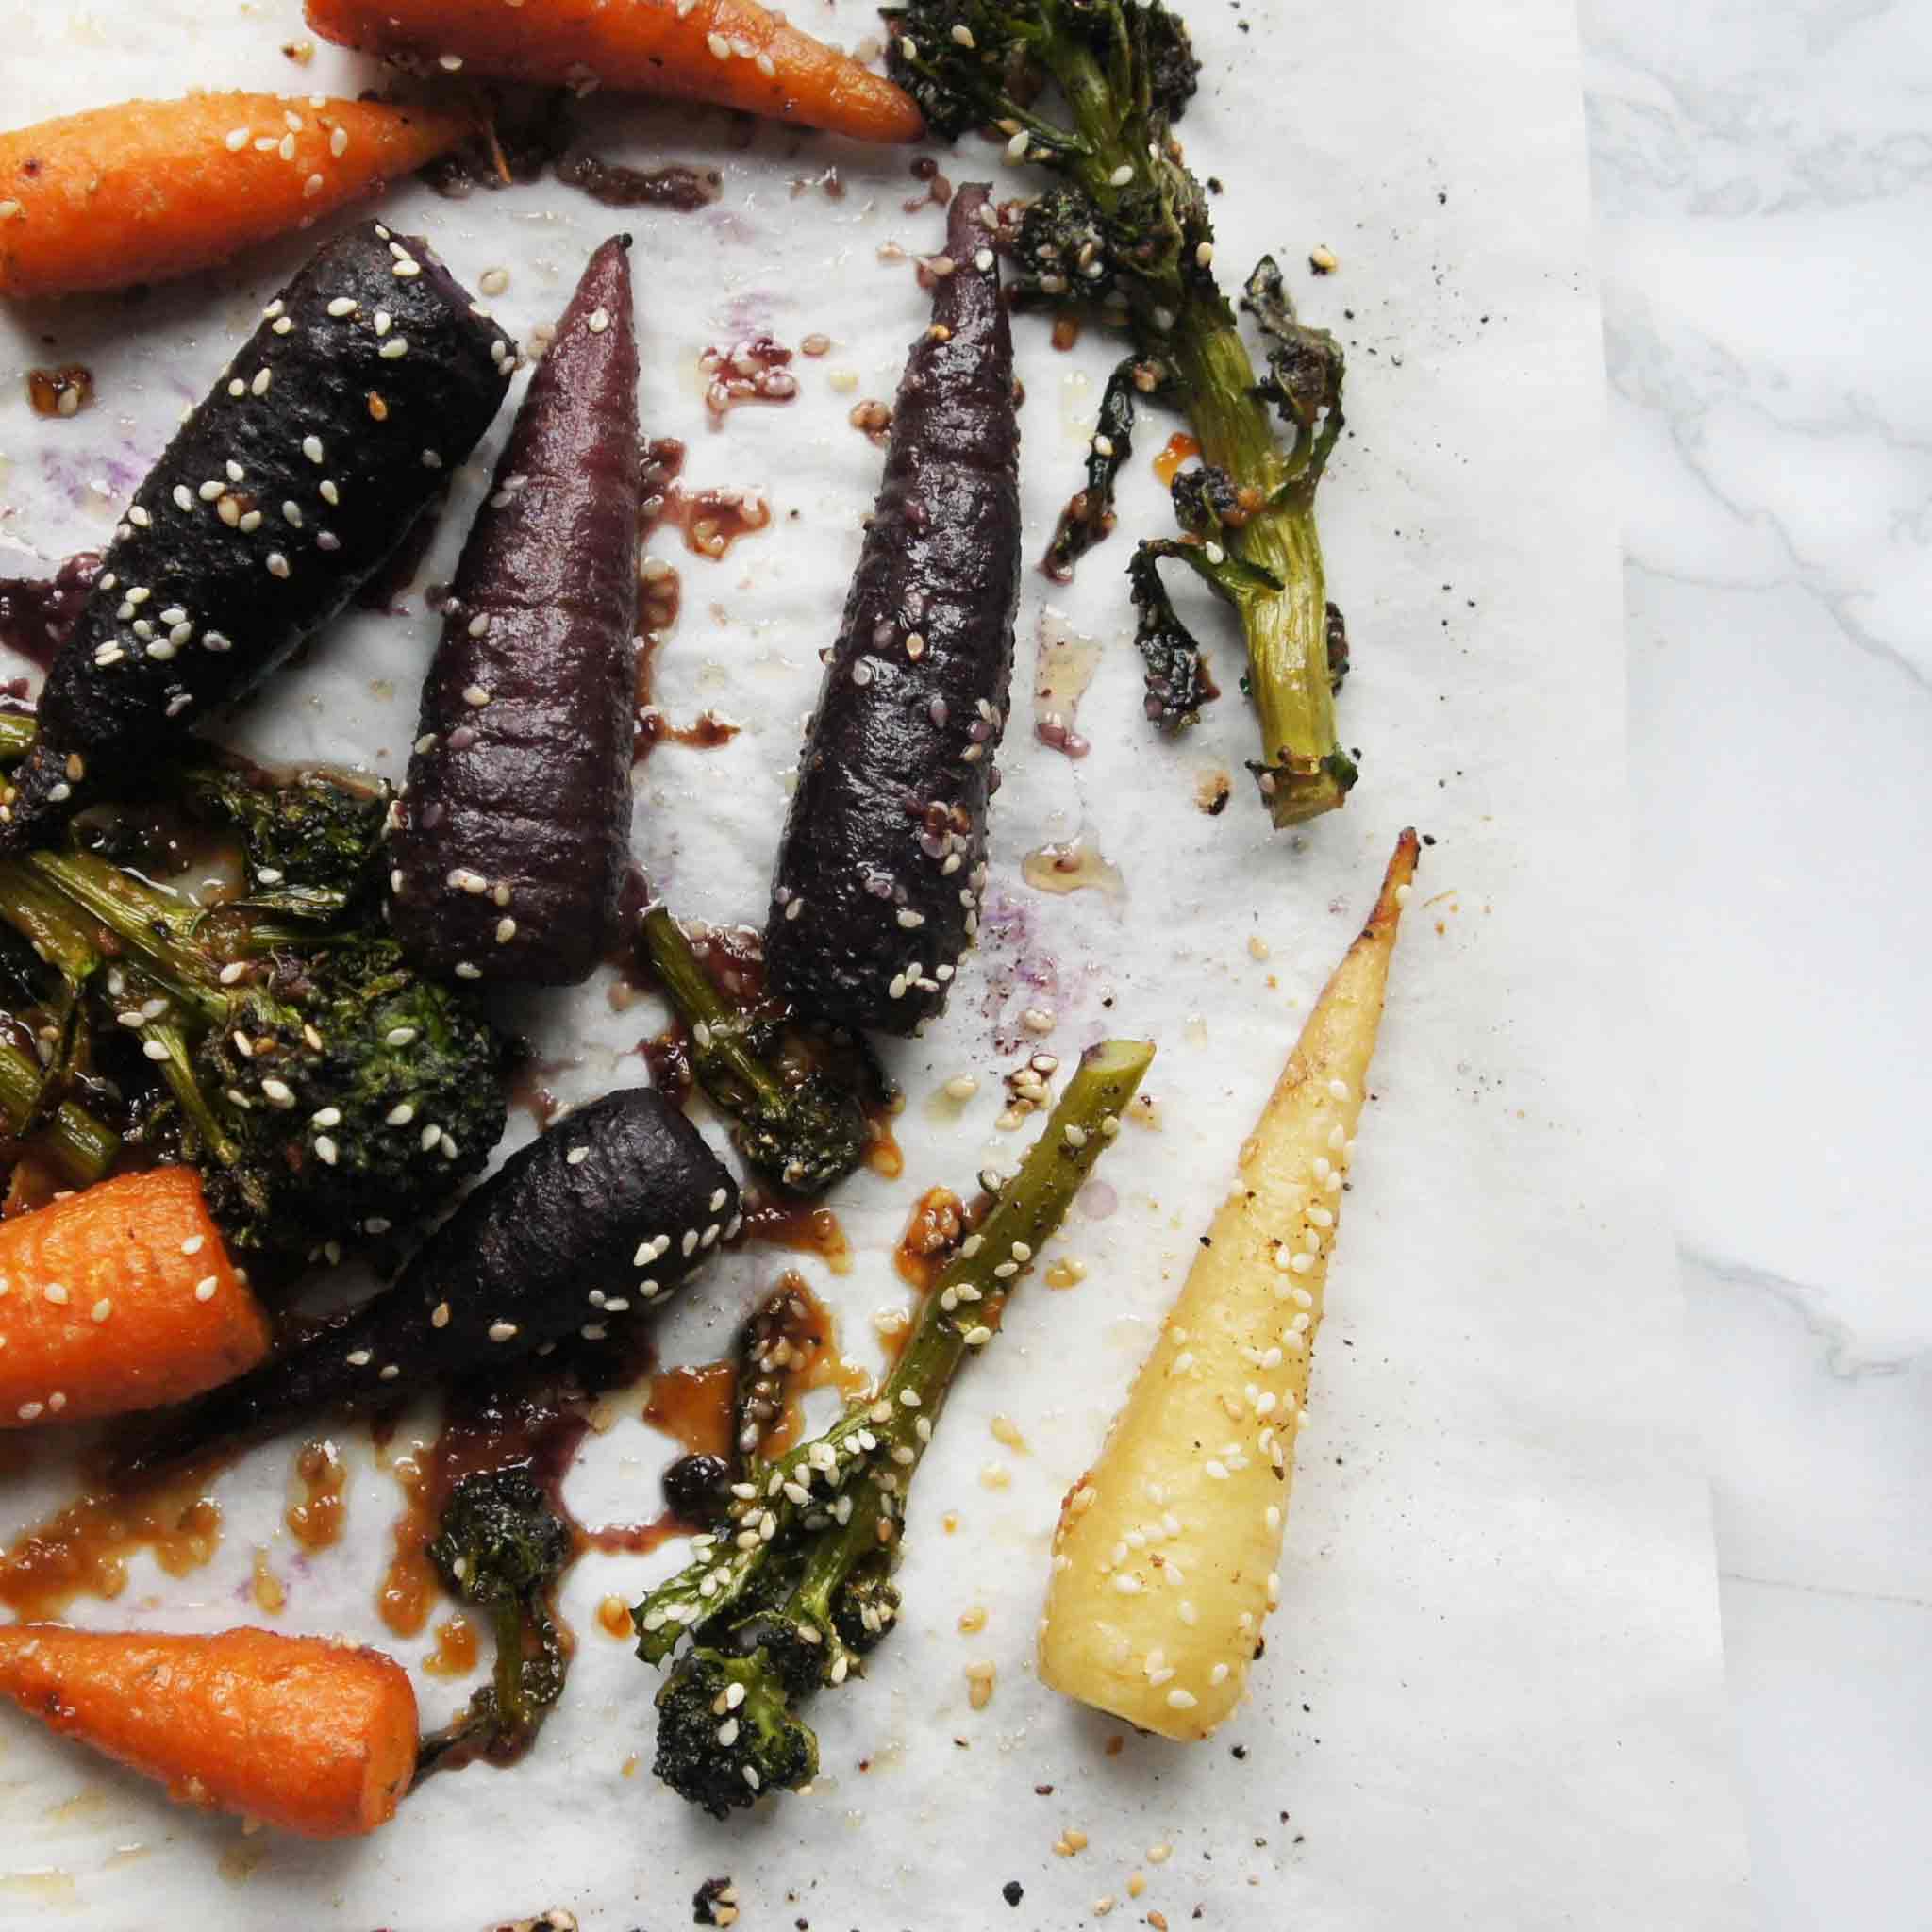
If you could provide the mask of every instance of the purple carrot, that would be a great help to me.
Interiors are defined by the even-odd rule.
[[[175,750],[196,722],[257,686],[299,642],[333,617],[389,554],[444,476],[466,459],[504,398],[516,352],[422,241],[367,222],[328,242],[283,290],[140,486],[46,678],[39,706],[40,738],[0,798],[0,850],[51,841],[67,816]]]
[[[638,361],[626,235],[594,252],[531,384],[462,554],[424,691],[417,737],[394,830],[390,914],[396,939],[422,967],[468,979],[568,984],[583,980],[611,945],[629,841],[640,475],[637,401]]]
[[[884,477],[808,736],[777,862],[765,952],[773,981],[805,1013],[844,1025],[907,1036],[943,1008],[957,961],[976,932],[993,758],[1005,724],[1020,565],[1016,412],[1009,333],[986,211],[990,190],[963,186],[950,203],[947,258],[953,266],[935,285],[932,324],[913,344],[894,408]]]

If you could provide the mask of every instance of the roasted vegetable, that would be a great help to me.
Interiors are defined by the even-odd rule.
[[[549,0],[520,11],[489,0],[307,0],[307,19],[315,31],[341,44],[412,65],[456,61],[472,74],[588,90],[597,87],[712,102],[750,113],[876,142],[911,142],[922,132],[918,111],[899,88],[752,0]]]
[[[0,1223],[0,1277],[8,1287],[0,1300],[0,1430],[127,1413],[184,1400],[253,1367],[269,1352],[270,1326],[242,1273],[234,1268],[192,1170],[165,1167],[108,1180]]]
[[[725,999],[666,908],[658,903],[645,911],[641,931],[654,970],[690,1030],[691,1068],[710,1099],[732,1119],[732,1142],[751,1167],[788,1194],[818,1196],[855,1170],[864,1158],[873,1134],[857,1094],[812,1058],[783,1023]]]
[[[468,1474],[458,1481],[444,1506],[429,1557],[451,1594],[488,1614],[497,1646],[491,1683],[475,1692],[453,1723],[424,1739],[418,1755],[417,1778],[484,1757],[508,1763],[526,1750],[563,1688],[567,1663],[567,1642],[556,1621],[553,1598],[558,1580],[573,1553],[573,1534],[526,1469],[513,1467]]]
[[[394,830],[390,920],[399,942],[425,969],[475,978],[563,984],[583,980],[610,949],[628,844],[635,696],[634,641],[641,472],[637,408],[638,363],[626,236],[595,251],[533,379],[463,552],[423,694],[419,731]]]
[[[121,1150],[120,1136],[73,1100],[59,1099],[48,1104],[46,1072],[35,1058],[10,1043],[0,1042],[0,1121],[7,1134],[23,1142],[31,1137],[35,1149],[52,1161],[65,1180],[85,1187],[104,1177]]]
[[[460,994],[411,973],[391,941],[364,928],[285,927],[240,910],[206,911],[92,854],[41,852],[0,862],[0,917],[36,943],[104,1034],[138,1038],[148,1067],[168,1084],[179,1110],[173,1121],[150,1122],[150,1131],[199,1169],[211,1210],[237,1249],[289,1259],[425,1217],[483,1164],[505,1125],[500,1041]],[[97,941],[105,933],[119,952],[109,962]]]
[[[185,768],[178,782],[181,794],[205,816],[236,828],[243,840],[249,908],[326,922],[341,917],[373,884],[392,793],[379,779],[355,784],[324,770],[304,771],[278,784],[245,765],[205,763]]]
[[[874,1398],[854,1404],[828,1432],[755,1468],[735,1490],[730,1520],[719,1533],[693,1539],[693,1562],[649,1594],[634,1610],[641,1657],[661,1666],[687,1637],[691,1642],[659,1688],[657,1774],[688,1800],[721,1817],[771,1790],[808,1783],[817,1772],[817,1740],[791,1707],[818,1686],[841,1684],[897,1619],[900,1599],[891,1575],[899,1555],[908,1490],[961,1363],[992,1339],[1009,1293],[1054,1232],[1108,1141],[1154,1052],[1140,1041],[1108,1041],[1087,1052],[1036,1144],[940,1274],[905,1349]]]
[[[80,1631],[46,1623],[0,1626],[0,1692],[39,1721],[168,1786],[170,1795],[201,1807],[236,1813],[308,1838],[331,1839],[365,1834],[391,1819],[409,1780],[417,1741],[417,1707],[408,1674],[389,1656],[327,1639],[242,1627],[209,1635]]]
[[[1041,1678],[1061,1691],[1172,1739],[1205,1739],[1240,1702],[1279,1591],[1277,1574],[1298,1431],[1306,1421],[1310,1360],[1400,916],[1418,854],[1412,830],[1400,838],[1370,921],[1319,997],[1255,1130],[1241,1147],[1236,1183],[1203,1239],[1188,1278],[1091,1469],[1071,1488],[1060,1513],[1040,1648]]]
[[[448,470],[464,461],[502,400],[516,353],[423,242],[366,223],[326,244],[265,310],[263,322],[181,427],[134,497],[41,693],[38,738],[0,803],[0,850],[48,841],[65,817],[172,755],[195,722],[256,686],[301,640],[326,622],[391,552]]]
[[[570,1336],[602,1341],[615,1324],[659,1305],[737,1229],[737,1185],[686,1118],[653,1089],[615,1091],[578,1108],[516,1153],[464,1200],[408,1263],[396,1282],[238,1379],[172,1417],[129,1459],[135,1469],[178,1460],[213,1441],[257,1437],[321,1408],[441,1384],[487,1369],[502,1369]]]
[[[809,727],[777,859],[765,951],[774,984],[800,1011],[845,1026],[908,1036],[942,1010],[958,960],[975,934],[985,871],[987,808],[1006,719],[1019,572],[1018,439],[1008,325],[1000,295],[987,188],[969,184],[955,192],[948,214],[947,272],[935,284],[932,325],[913,345],[896,401],[883,481]]]
[[[1158,0],[910,0],[889,10],[891,66],[938,132],[993,127],[1008,138],[1008,157],[1049,169],[1062,178],[1025,212],[1016,242],[1016,299],[1078,309],[1130,335],[1135,355],[1110,385],[1083,489],[1063,517],[1048,563],[1061,574],[1112,525],[1112,475],[1137,396],[1153,396],[1184,409],[1202,451],[1202,474],[1174,479],[1175,507],[1190,546],[1143,552],[1135,585],[1149,675],[1149,715],[1167,726],[1190,721],[1213,689],[1199,673],[1199,648],[1159,595],[1154,575],[1162,557],[1181,556],[1237,610],[1247,645],[1246,686],[1259,714],[1262,757],[1250,766],[1275,824],[1289,825],[1341,806],[1357,768],[1336,736],[1328,608],[1312,501],[1341,426],[1342,352],[1331,336],[1300,323],[1272,258],[1249,277],[1244,300],[1266,341],[1267,375],[1257,380],[1232,308],[1215,281],[1212,227],[1205,191],[1185,164],[1172,130],[1195,89],[1197,68],[1182,21]],[[1054,119],[1040,101],[1045,87],[1058,89],[1062,115]]]
[[[223,92],[162,101],[131,100],[0,134],[0,294],[23,299],[116,289],[189,275],[223,261],[251,245],[305,227],[419,168],[463,139],[474,124],[466,114],[380,102]]]

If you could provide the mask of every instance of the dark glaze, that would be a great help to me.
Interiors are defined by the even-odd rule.
[[[554,171],[558,181],[575,187],[605,206],[615,208],[651,207],[693,213],[718,200],[723,188],[720,170],[675,163],[645,170],[608,162],[593,154],[576,154],[558,159]]]
[[[175,1410],[129,1460],[137,1466],[177,1460],[209,1441],[262,1434],[322,1407],[369,1403],[477,1374],[501,1374],[542,1346],[579,1338],[621,1351],[647,1307],[659,1304],[729,1236],[739,1208],[736,1183],[683,1114],[653,1090],[629,1088],[587,1104],[520,1150],[458,1206],[391,1286],[246,1374]],[[656,1240],[667,1244],[648,1264],[633,1258],[641,1243]]]
[[[978,219],[989,191],[968,185],[952,199],[947,250],[956,266],[935,288],[932,325],[913,346],[895,405],[884,478],[807,740],[776,864],[767,950],[774,985],[802,1012],[850,1027],[908,1035],[945,1006],[948,974],[976,932],[993,758],[1005,721],[1019,575],[1018,441],[1009,334],[991,237]],[[924,640],[916,659],[906,649],[910,634]]]
[[[508,382],[508,344],[420,240],[397,241],[420,272],[398,277],[389,231],[368,222],[326,243],[293,279],[142,482],[41,694],[42,737],[16,773],[0,850],[43,840],[105,780],[117,784],[169,753],[203,716],[251,690],[304,639],[331,618],[391,552],[447,472],[464,461],[499,406]],[[159,613],[179,607],[194,634],[172,646]],[[230,460],[244,474],[220,500],[202,501],[201,484],[226,481]],[[224,521],[223,503],[240,519],[258,511],[261,522],[250,532]],[[389,337],[408,341],[406,355],[385,359],[379,353]],[[315,436],[325,454],[320,464],[304,456],[304,438]],[[393,318],[386,338],[373,327],[378,308]],[[346,297],[357,310],[332,318],[328,305]],[[104,667],[95,653],[112,647],[124,655]],[[272,386],[258,397],[253,385],[264,370]],[[209,634],[230,641],[223,651],[206,648]],[[286,558],[287,575],[270,571],[271,556]],[[285,519],[283,504],[295,505],[300,526]],[[332,506],[320,491],[327,480],[340,499]]]
[[[631,698],[638,576],[638,364],[626,238],[615,237],[594,252],[536,374],[463,552],[423,696],[417,741],[392,841],[391,925],[398,941],[425,971],[498,981],[573,985],[591,974],[613,937],[630,821]]]
[[[645,448],[641,464],[640,538],[666,525],[681,529],[687,550],[716,561],[724,559],[739,538],[763,530],[771,524],[771,506],[756,491],[721,487],[691,491],[678,481],[688,450],[678,439],[656,439]]]
[[[795,400],[798,393],[797,378],[788,369],[794,353],[767,334],[758,334],[728,346],[711,346],[700,353],[699,367],[708,379],[706,403],[713,416],[721,419],[741,404],[758,402],[782,404]]]
[[[694,1082],[689,1034],[680,1019],[675,1019],[663,1032],[641,1041],[637,1050],[648,1069],[654,1089],[663,1092],[672,1104],[682,1107],[691,1094]]]
[[[51,579],[0,579],[0,643],[43,670],[49,668],[73,629],[102,560],[98,553],[80,553],[64,560]]]

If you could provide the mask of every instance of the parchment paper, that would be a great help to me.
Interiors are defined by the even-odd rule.
[[[1131,533],[1167,527],[1147,461],[1169,425],[1145,428],[1116,536],[1063,591],[1026,576],[1021,679],[1047,604],[1106,646],[1078,724],[1094,749],[1077,764],[1028,738],[1024,682],[994,821],[992,913],[942,1026],[891,1058],[908,1090],[902,1182],[860,1176],[837,1200],[859,1259],[844,1279],[805,1263],[863,1357],[874,1309],[906,1301],[885,1256],[918,1191],[1016,1149],[993,1125],[1024,1006],[1051,1007],[1061,1055],[1112,1029],[1156,1035],[1160,1131],[1124,1134],[1061,1243],[1090,1273],[1067,1292],[1034,1280],[955,1402],[915,1494],[903,1624],[858,1686],[817,1702],[825,1772],[813,1794],[718,1827],[650,1778],[655,1679],[593,1618],[679,1557],[585,1558],[565,1600],[581,1644],[567,1700],[523,1768],[438,1779],[372,1841],[314,1848],[192,1816],[20,1721],[0,1724],[0,1923],[454,1931],[561,1904],[598,1932],[682,1924],[707,1874],[735,1876],[747,1928],[1063,1928],[1112,1898],[1131,1922],[1307,1928],[1738,1926],[1744,1923],[1704,1490],[1683,1406],[1653,1124],[1669,1068],[1632,1004],[1626,881],[1622,653],[1572,19],[1561,0],[1188,8],[1208,69],[1185,138],[1217,201],[1225,271],[1277,249],[1307,310],[1350,346],[1349,434],[1322,493],[1332,578],[1356,646],[1341,715],[1364,774],[1349,809],[1292,838],[1270,835],[1240,766],[1255,746],[1230,640],[1218,652],[1226,698],[1176,744],[1145,726],[1122,575]],[[389,219],[427,233],[462,278],[510,270],[497,310],[523,334],[555,315],[595,239],[636,231],[647,425],[691,442],[690,481],[766,489],[774,525],[712,565],[659,534],[686,591],[658,691],[675,722],[709,706],[747,727],[721,751],[662,747],[640,777],[636,849],[683,915],[758,920],[791,766],[880,464],[846,412],[891,391],[925,298],[882,243],[937,249],[940,211],[905,212],[910,158],[601,99],[587,116],[608,153],[717,162],[725,192],[706,214],[611,213],[553,182],[452,204],[411,187]],[[1396,828],[1412,820],[1435,837],[1401,947],[1323,1336],[1276,1616],[1254,1699],[1211,1744],[1140,1740],[1041,1690],[1029,1664],[1053,1511],[1124,1391],[1314,990],[1357,926]],[[103,540],[131,486],[307,244],[295,241],[184,287],[0,320],[0,562],[14,571]],[[209,83],[355,92],[373,73],[325,47],[303,68],[278,51],[303,35],[293,5],[95,7],[0,0],[0,124]],[[289,1588],[279,1624],[387,1641],[372,1605],[398,1495],[355,1434],[346,1541],[306,1560],[280,1524],[292,1441],[254,1454],[220,1485],[225,1540],[208,1568],[175,1580],[141,1561],[118,1602],[76,1604],[78,1622],[193,1628],[243,1620],[256,1547]],[[233,730],[253,748],[401,770],[432,629],[421,591],[447,569],[508,415],[471,468],[403,615],[346,621]],[[1036,555],[1075,473],[1110,347],[1056,354],[1035,321],[1020,328],[1029,540]],[[519,1007],[571,1098],[643,1077],[628,1050],[660,1017],[649,1004],[614,1015],[605,983]],[[753,329],[834,339],[792,404],[706,422],[697,354]],[[590,1522],[650,1514],[669,1445],[627,1396],[570,1482]],[[710,1357],[780,1258],[756,1250],[717,1264],[662,1332],[667,1360]],[[1124,895],[1044,896],[1021,881],[1023,854],[1084,831],[1124,874]],[[96,370],[98,403],[71,422],[28,413],[23,369],[74,358]],[[9,1532],[72,1490],[52,1444],[0,1491]],[[803,17],[850,45],[873,30],[868,8],[841,0]],[[997,150],[969,142],[946,172],[1000,177]],[[970,1070],[981,1090],[962,1109],[934,1104],[941,1082]],[[968,1707],[966,1665],[998,1666],[991,1705]],[[419,1677],[426,1718],[473,1687]],[[1196,785],[1233,773],[1226,811],[1205,816]]]

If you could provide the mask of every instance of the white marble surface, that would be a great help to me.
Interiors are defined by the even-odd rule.
[[[1679,1065],[1683,1097],[1676,1215],[1714,1491],[1729,1674],[1764,1932],[1835,1925],[1895,1932],[1932,1924],[1932,1189],[1924,1177],[1932,1014],[1924,991],[1932,907],[1924,889],[1932,796],[1932,369],[1924,349],[1932,222],[1932,8],[1905,0],[1584,0],[1583,20],[1608,359],[1625,502],[1633,782],[1661,1052]]]

